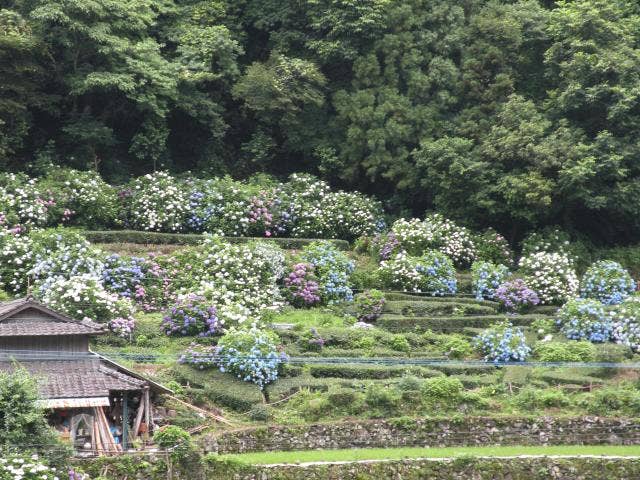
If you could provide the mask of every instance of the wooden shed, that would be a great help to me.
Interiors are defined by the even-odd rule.
[[[36,378],[43,404],[49,411],[50,422],[81,451],[89,453],[116,453],[129,447],[154,429],[152,400],[156,394],[171,393],[168,389],[139,375],[104,357],[89,351],[89,340],[91,336],[107,333],[103,326],[89,320],[76,320],[53,310],[29,298],[0,303],[0,370],[9,371],[22,367]]]

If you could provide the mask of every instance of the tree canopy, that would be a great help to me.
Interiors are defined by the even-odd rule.
[[[10,170],[36,170],[43,161],[99,171],[113,182],[161,168],[245,177],[261,172],[282,176],[298,170],[316,174],[337,185],[376,194],[394,211],[419,215],[432,208],[475,227],[494,226],[514,240],[532,229],[557,224],[608,242],[625,242],[640,233],[640,137],[636,131],[640,118],[640,4],[627,0],[0,0],[0,167]]]

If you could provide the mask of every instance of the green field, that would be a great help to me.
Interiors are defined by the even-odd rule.
[[[393,448],[324,450],[263,452],[228,455],[222,457],[250,464],[267,464],[321,462],[342,462],[372,460],[394,460],[406,458],[444,458],[464,456],[507,457],[523,455],[559,455],[568,456],[591,455],[614,456],[640,456],[640,445],[634,446],[613,446],[609,445],[583,446],[568,446],[499,446],[477,447],[423,448]]]

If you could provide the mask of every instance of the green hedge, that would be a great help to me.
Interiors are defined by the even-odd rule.
[[[466,328],[486,328],[496,322],[504,320],[506,317],[513,324],[517,326],[529,326],[534,320],[548,317],[544,315],[533,315],[505,316],[507,315],[492,315],[478,316],[474,315],[454,317],[405,317],[388,315],[384,315],[375,322],[377,326],[391,332],[397,333],[408,332],[423,332],[429,330],[450,333],[461,332]]]
[[[197,245],[201,243],[204,235],[194,234],[164,233],[128,230],[112,230],[110,231],[86,231],[82,233],[91,243],[126,243],[145,244],[168,245]],[[263,241],[275,242],[285,249],[299,249],[319,239],[293,238],[240,237],[230,237],[226,236],[222,239],[230,243],[245,243],[258,240]],[[350,246],[348,241],[333,239],[329,241],[342,250],[349,250]]]
[[[384,308],[383,312],[393,314],[408,316],[423,316],[452,315],[457,311],[464,310],[464,315],[491,315],[497,313],[497,308],[491,305],[478,304],[453,300],[451,302],[433,301],[427,301],[392,300],[386,302]]]
[[[453,302],[459,303],[492,306],[498,308],[500,303],[488,300],[477,300],[472,295],[466,296],[457,295],[451,296],[433,296],[427,293],[412,293],[388,290],[390,291],[383,291],[386,301],[417,301],[440,302],[450,303]]]
[[[409,374],[424,378],[442,375],[438,371],[422,367],[402,366],[366,365],[334,364],[311,364],[309,368],[310,375],[317,378],[334,378],[357,379],[385,379],[404,376],[402,375]]]

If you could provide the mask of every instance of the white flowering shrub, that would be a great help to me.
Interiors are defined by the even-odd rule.
[[[435,248],[436,245],[440,243],[440,239],[435,230],[428,228],[427,224],[419,219],[415,218],[408,220],[402,218],[394,222],[391,228],[391,232],[396,241],[397,249],[401,249],[414,256],[420,256],[425,250]]]
[[[471,270],[472,278],[472,290],[478,300],[489,299],[493,299],[496,291],[501,284],[505,281],[509,274],[509,269],[504,265],[499,264],[497,265],[490,262],[483,261],[473,262]]]
[[[35,455],[29,457],[22,455],[2,455],[0,458],[0,480],[59,480],[63,477],[69,477],[68,475],[59,473],[55,467],[51,467],[45,462],[41,460]]]
[[[5,217],[8,224],[20,224],[30,226],[45,226],[49,221],[49,209],[55,204],[55,200],[48,193],[41,190],[36,179],[30,178],[26,174],[0,173],[0,213]]]
[[[525,276],[526,284],[537,293],[541,304],[559,304],[576,295],[578,291],[579,282],[573,266],[573,262],[566,255],[559,253],[538,252],[522,258],[519,263],[520,272]]]
[[[283,302],[277,284],[277,275],[269,261],[261,254],[256,254],[249,245],[233,244],[226,243],[215,237],[207,237],[202,246],[176,253],[176,260],[180,266],[173,281],[181,294],[195,293],[211,300],[217,309],[218,317],[225,326],[244,323],[249,320],[254,321],[259,320],[265,310],[279,309]]]
[[[182,183],[166,172],[160,171],[136,178],[129,185],[126,191],[127,201],[128,219],[132,227],[143,230],[156,231],[178,232],[184,230],[189,210],[189,202],[187,190]]]
[[[387,261],[381,261],[378,273],[381,280],[387,286],[413,292],[426,292],[436,295],[456,294],[457,289],[456,272],[452,262],[446,255],[436,251],[428,251],[420,257],[412,257],[402,250]]]
[[[110,185],[94,172],[73,170],[73,169],[55,167],[49,170],[46,177],[40,183],[52,193],[56,203],[50,209],[53,217],[59,223],[67,225],[76,225],[88,228],[103,228],[112,226],[117,222],[119,214],[119,202],[116,188]]]
[[[0,229],[0,287],[5,290],[15,293],[23,292],[27,289],[29,278],[29,273],[33,267],[34,261],[33,242],[27,234],[17,233],[13,231],[5,229]]]
[[[632,296],[616,306],[610,311],[610,316],[612,327],[612,340],[619,344],[625,345],[635,352],[640,352],[640,297]]]
[[[618,262],[607,260],[603,260],[593,264],[588,268],[583,277],[580,284],[580,293],[582,297],[596,299],[606,305],[612,305],[620,303],[635,291],[636,287],[635,281],[631,277],[629,273]]]
[[[65,313],[73,318],[80,319],[86,318],[101,323],[107,323],[118,318],[130,318],[134,312],[134,307],[130,301],[106,290],[102,284],[101,279],[90,274],[82,274],[71,278],[57,277],[50,277],[38,285],[36,292],[38,297],[42,303],[55,310]]]
[[[570,256],[570,248],[571,244],[569,235],[561,230],[557,229],[548,229],[540,232],[533,232],[524,239],[522,243],[522,255],[525,256],[541,252],[554,253],[558,253]]]
[[[274,243],[269,243],[262,241],[264,242],[259,242],[253,243],[250,247],[255,255],[269,268],[273,276],[276,280],[280,280],[284,277],[287,270],[285,259],[285,255],[283,249]]]
[[[73,230],[61,229],[53,229],[34,232],[30,235],[33,251],[33,267],[29,273],[33,277],[34,281],[43,285],[49,278],[68,278],[82,274],[87,274],[97,277],[101,275],[104,268],[101,251],[95,248],[81,235]]]

